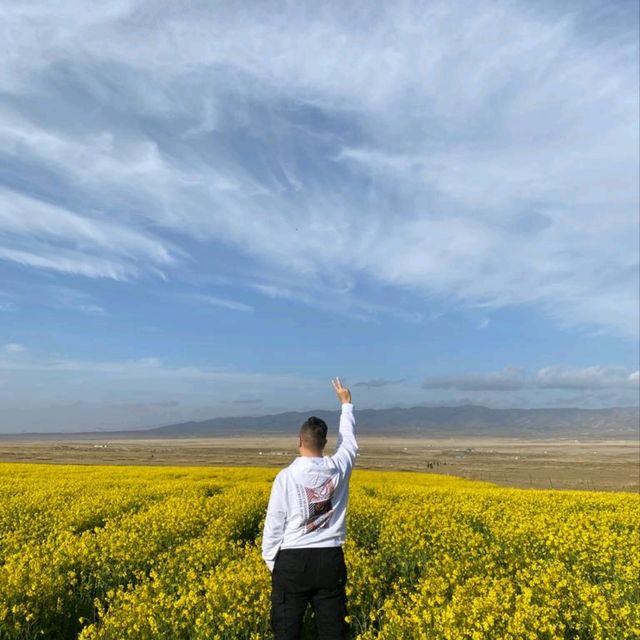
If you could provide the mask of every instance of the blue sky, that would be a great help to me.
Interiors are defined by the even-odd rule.
[[[0,432],[130,428],[224,415],[246,415],[337,407],[330,379],[338,374],[351,388],[358,408],[473,403],[498,407],[609,406],[638,404],[638,20],[636,3],[401,2],[397,3],[149,3],[122,0],[90,6],[82,2],[3,3],[0,84]]]

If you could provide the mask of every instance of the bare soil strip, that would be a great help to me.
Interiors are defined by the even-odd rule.
[[[527,488],[598,490],[636,492],[640,489],[640,446],[637,440],[525,440],[510,438],[394,438],[359,436],[360,450],[355,468],[404,471],[418,471],[452,475],[493,482],[499,485]],[[126,440],[0,440],[0,462],[29,462],[59,464],[85,464],[219,466],[254,466],[283,468],[298,454],[295,437],[267,436],[262,438],[240,436],[210,438]],[[335,442],[330,441],[325,452],[328,456],[333,453]]]

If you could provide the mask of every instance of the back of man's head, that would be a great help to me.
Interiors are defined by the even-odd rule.
[[[299,435],[305,448],[314,452],[321,452],[325,446],[328,427],[326,423],[321,419],[311,415],[303,424],[300,429]]]

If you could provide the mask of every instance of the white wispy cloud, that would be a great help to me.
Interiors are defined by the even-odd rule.
[[[90,277],[106,277],[118,280],[137,276],[139,271],[135,261],[143,261],[158,265],[174,264],[175,259],[162,242],[132,229],[128,226],[77,214],[63,208],[0,186],[0,233],[4,238],[4,246],[0,245],[0,258],[25,265],[68,273],[75,273]]]
[[[22,353],[27,349],[23,345],[16,343],[8,343],[3,345],[2,350],[6,353],[13,354]]]
[[[99,278],[104,277],[116,280],[126,280],[139,275],[136,268],[102,258],[98,258],[78,252],[70,251],[61,252],[48,249],[35,253],[30,251],[18,250],[0,247],[0,259],[8,260],[26,266],[50,270],[68,274],[77,274],[93,278]]]
[[[638,372],[630,372],[623,367],[591,366],[593,367],[579,368],[549,367],[541,369],[537,372],[534,381],[536,386],[546,388],[571,389],[625,388],[631,388],[638,387]]]
[[[6,302],[7,310],[13,310],[22,307],[31,307],[35,306],[75,311],[92,316],[104,316],[108,315],[107,309],[98,302],[94,296],[82,290],[73,287],[55,284],[30,283],[26,285],[14,286],[11,294],[5,294],[7,298],[11,298],[11,302]],[[0,310],[2,310],[2,304],[0,304]]]
[[[638,387],[638,372],[631,372],[623,367],[617,367],[597,365],[592,367],[576,368],[557,366],[543,367],[529,377],[523,367],[508,367],[499,372],[482,374],[431,377],[422,384],[423,389],[453,389],[469,391],[489,390],[494,391],[510,391],[524,389],[617,389],[633,389]]]
[[[115,253],[140,256],[160,264],[172,263],[174,259],[162,243],[123,225],[79,215],[64,209],[11,190],[0,188],[0,231],[21,237],[36,238],[50,238],[89,245]]]
[[[470,375],[431,377],[422,384],[423,389],[445,389],[450,388],[467,391],[480,391],[484,390],[503,391],[512,391],[524,388],[526,384],[524,369],[517,367],[507,367],[502,371],[494,373]]]
[[[187,297],[192,300],[199,303],[207,305],[218,306],[232,310],[246,312],[253,312],[255,307],[243,303],[219,297],[206,294],[193,294]]]
[[[293,374],[232,369],[225,367],[184,365],[167,362],[155,356],[122,360],[84,360],[54,353],[42,353],[13,342],[0,346],[0,432],[113,428],[132,428],[226,415],[261,414],[332,407],[336,397],[327,380]],[[370,408],[385,408],[391,406],[482,404],[486,406],[588,406],[637,405],[638,373],[611,367],[596,366],[582,369],[555,367],[542,368],[529,377],[520,367],[508,367],[496,373],[430,378],[422,388],[418,381],[407,378],[374,378],[350,385],[345,375],[340,380],[357,390],[358,405]],[[581,395],[567,397],[561,394],[567,390],[585,391]]]
[[[147,261],[164,273],[174,265],[178,242],[217,240],[262,263],[264,276],[305,301],[324,287],[340,292],[350,280],[357,297],[359,280],[411,292],[414,298],[473,308],[533,306],[566,328],[578,326],[636,338],[638,322],[637,176],[638,172],[638,46],[634,26],[617,25],[615,33],[584,27],[578,7],[542,11],[526,3],[407,2],[378,4],[328,3],[310,13],[303,3],[277,12],[271,3],[203,5],[184,12],[139,1],[96,10],[74,1],[55,9],[45,2],[4,8],[5,37],[0,87],[7,97],[0,113],[0,140],[6,158],[57,178],[38,185],[39,200],[54,201],[62,184],[75,207],[42,211],[31,224],[4,216],[13,236],[31,229],[50,250],[4,242],[0,258],[42,269],[119,279],[139,277]],[[95,257],[88,250],[60,256],[61,228],[102,251]],[[15,205],[30,185],[13,181],[10,199]],[[45,95],[49,109],[38,109]]]
[[[16,351],[13,346],[0,347],[0,405],[2,409],[0,432],[67,430],[89,430],[97,428],[127,428],[227,415],[246,415],[248,411],[265,413],[304,408],[316,403],[319,388],[324,390],[324,397],[333,398],[330,384],[295,374],[242,370],[219,366],[199,366],[172,364],[154,356],[122,360],[85,360],[32,350]],[[253,394],[264,396],[259,403]]]
[[[359,381],[353,384],[356,387],[378,388],[400,384],[406,380],[404,378],[400,379],[393,379],[378,378],[364,381]]]
[[[289,387],[303,394],[312,385],[308,379],[292,374],[282,374],[232,370],[225,367],[206,367],[171,365],[154,356],[119,361],[99,360],[80,360],[49,353],[27,352],[21,345],[7,344],[0,351],[0,356],[4,353],[6,359],[0,358],[0,371],[10,376],[9,382],[17,389],[32,386],[39,390],[38,403],[49,400],[82,397],[82,389],[98,398],[116,400],[118,395],[131,396],[133,401],[151,395],[160,397],[168,391],[184,397],[207,397],[211,400],[228,397],[230,393],[237,395],[243,388],[256,389],[272,393],[278,389],[285,391]],[[9,357],[19,353],[21,358]],[[8,393],[12,390],[5,388],[3,392]]]

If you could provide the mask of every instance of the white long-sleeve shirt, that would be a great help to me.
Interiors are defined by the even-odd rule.
[[[264,525],[262,548],[262,556],[271,572],[280,548],[325,547],[344,545],[346,534],[346,512],[348,501],[349,483],[358,448],[355,436],[355,421],[352,403],[342,403],[336,453],[332,456],[315,457],[298,456],[292,463],[277,474],[273,484]]]

